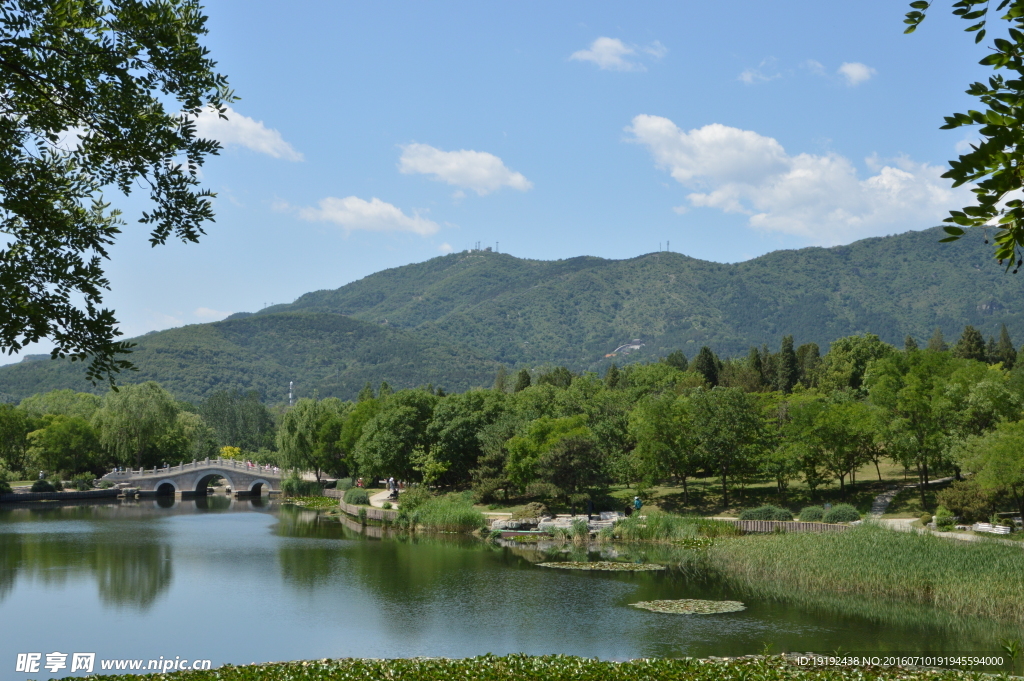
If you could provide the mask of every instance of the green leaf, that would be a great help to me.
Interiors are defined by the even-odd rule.
[[[961,236],[966,233],[962,228],[953,226],[947,226],[942,229],[948,234],[956,236]]]

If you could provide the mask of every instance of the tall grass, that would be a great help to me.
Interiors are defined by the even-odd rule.
[[[304,497],[323,496],[322,486],[316,481],[310,481],[304,480],[296,476],[291,476],[284,479],[281,484],[282,490],[286,496]]]
[[[977,542],[960,542],[928,535],[899,532],[869,524],[840,533],[799,533],[768,535],[750,535],[716,543],[706,555],[711,564],[729,578],[756,592],[771,596],[777,588],[814,592],[865,596],[932,605],[957,616],[981,616],[1024,625],[1024,550],[1017,547]]]
[[[413,527],[420,526],[424,529],[443,532],[470,532],[484,526],[484,517],[478,510],[474,508],[471,502],[459,497],[444,496],[431,498],[419,505],[405,516],[406,522]],[[400,503],[400,513],[404,509]]]
[[[732,524],[705,518],[679,516],[663,513],[650,512],[645,516],[633,515],[616,523],[613,530],[613,538],[626,541],[678,542],[704,537],[738,536],[743,533]]]

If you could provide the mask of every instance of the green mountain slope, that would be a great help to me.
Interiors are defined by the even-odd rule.
[[[871,331],[900,346],[907,333],[924,342],[938,326],[952,342],[966,323],[994,336],[1005,322],[1015,340],[1024,342],[1024,278],[1007,274],[990,259],[990,247],[974,238],[951,244],[938,244],[938,229],[860,241],[848,246],[779,251],[736,265],[709,263],[674,253],[655,253],[625,260],[582,257],[559,261],[532,261],[490,252],[463,252],[380,272],[335,290],[318,291],[253,314],[239,314],[219,323],[191,326],[143,336],[132,359],[141,370],[126,380],[158,380],[182,398],[197,399],[221,388],[258,388],[273,402],[280,401],[289,380],[295,380],[301,395],[352,397],[365,382],[387,380],[397,388],[432,383],[453,391],[490,383],[500,362],[511,367],[561,363],[575,370],[602,369],[610,363],[655,358],[681,347],[691,359],[705,343],[724,356],[745,353],[751,345],[769,344],[774,350],[784,334],[793,334],[798,343],[817,342],[824,351],[834,338]],[[35,361],[0,368],[0,393],[16,398],[55,387],[85,388],[79,367],[65,362]],[[638,337],[646,346],[629,356],[605,357],[617,347]]]
[[[295,381],[298,395],[353,397],[368,380],[376,386],[384,379],[399,387],[432,383],[450,390],[463,390],[485,381],[489,384],[499,365],[424,335],[410,333],[333,314],[291,312],[193,325],[139,337],[132,359],[139,371],[124,375],[122,382],[157,381],[179,398],[197,402],[215,391],[226,389],[259,390],[271,404],[286,399],[289,381]],[[93,387],[85,380],[81,363],[41,360],[0,367],[0,393],[17,400],[37,392],[59,388],[104,392],[105,386]]]
[[[746,262],[729,265],[705,262],[674,253],[655,253],[620,261],[583,257],[554,262],[531,261],[488,252],[459,253],[381,272],[333,291],[318,291],[267,311],[300,310],[331,312],[447,336],[485,356],[510,364],[560,363],[578,370],[603,366],[605,353],[636,337],[647,343],[641,353],[651,357],[682,347],[691,358],[703,343],[726,355],[744,353],[752,344],[777,346],[783,335],[794,334],[798,342],[816,342],[824,348],[837,337],[869,331],[900,345],[907,333],[924,340],[939,326],[952,341],[968,323],[993,336],[1005,322],[1016,340],[1024,340],[1024,317],[1021,307],[1024,279],[1006,274],[990,259],[990,249],[978,238],[940,245],[938,229],[860,241],[848,246],[775,252]]]

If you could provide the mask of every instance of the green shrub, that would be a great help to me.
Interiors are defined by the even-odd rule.
[[[838,504],[824,514],[823,518],[823,522],[828,523],[833,523],[852,522],[860,520],[860,514],[851,504]]]
[[[390,501],[385,501],[382,505],[382,509],[387,510],[389,510],[393,508],[393,507]]]
[[[31,487],[31,491],[36,493],[45,492],[52,492],[56,491],[55,487],[49,480],[42,479],[34,481]]]
[[[928,513],[925,513],[920,516],[920,522],[924,525],[931,523],[933,518],[932,514]]]
[[[825,512],[822,506],[810,506],[804,508],[800,511],[799,518],[801,522],[821,522]]]
[[[316,481],[310,481],[304,480],[296,476],[290,476],[282,481],[281,486],[283,493],[287,496],[308,497],[319,496],[323,496],[323,487]]]
[[[771,505],[764,505],[753,509],[745,509],[740,516],[740,520],[755,520],[778,521],[792,521],[793,517],[792,513],[785,509]]]
[[[355,505],[369,505],[369,494],[365,489],[353,487],[347,490],[344,495],[344,499],[345,503]]]
[[[936,509],[935,520],[936,526],[938,529],[945,530],[952,529],[955,525],[955,517],[952,512],[945,507],[941,505]]]
[[[93,484],[94,476],[90,473],[83,473],[73,477],[71,482],[75,488],[80,491],[87,491],[93,489]]]
[[[344,491],[351,489],[354,485],[353,479],[349,477],[338,479],[336,485],[336,489]]]
[[[550,517],[551,513],[545,504],[537,502],[531,502],[522,507],[517,509],[512,512],[511,519],[528,519],[544,517]]]
[[[400,492],[399,503],[399,507],[408,512],[412,512],[434,498],[427,488],[421,486],[406,488],[406,489]]]
[[[114,486],[114,483],[108,480],[101,480],[98,484],[99,488],[104,489],[108,489]]]
[[[364,525],[367,523],[367,513],[366,508],[360,508],[358,514],[358,518],[361,524]]]

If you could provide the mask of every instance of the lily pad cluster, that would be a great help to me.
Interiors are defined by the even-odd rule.
[[[678,600],[658,600],[641,602],[630,604],[634,607],[661,613],[676,614],[717,614],[740,611],[745,609],[745,605],[737,601],[724,601],[693,599],[682,599]]]
[[[667,568],[662,565],[646,563],[634,563],[603,561],[590,562],[572,561],[556,562],[538,563],[537,566],[563,569],[576,570],[611,571],[657,571],[664,570]]]

